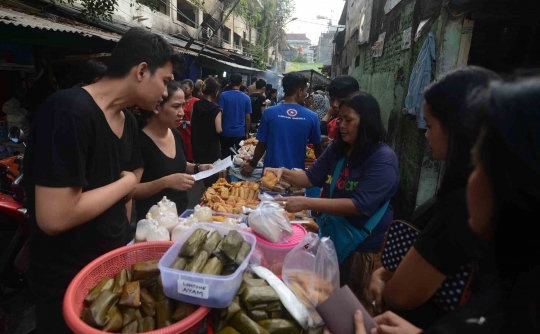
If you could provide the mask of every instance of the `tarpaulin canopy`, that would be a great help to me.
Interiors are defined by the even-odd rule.
[[[325,85],[325,86],[330,84],[331,80],[322,74],[314,70],[302,70],[304,71],[299,71],[296,73],[300,73],[310,81],[310,87],[312,87],[315,85]]]

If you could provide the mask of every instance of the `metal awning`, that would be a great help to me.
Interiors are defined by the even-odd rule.
[[[39,17],[10,9],[4,7],[0,7],[0,24],[18,26],[43,30],[71,33],[81,35],[85,37],[98,37],[105,40],[117,42],[121,37],[121,35],[115,33],[107,32],[80,23],[76,23],[72,21],[68,23],[66,19],[61,17],[50,14],[47,16]]]
[[[63,17],[47,13],[40,13],[40,16],[30,14],[4,7],[0,7],[0,25],[11,25],[17,27],[21,27],[73,34],[88,38],[96,37],[108,41],[117,42],[121,39],[122,35],[117,33],[102,30],[82,23],[77,21],[67,19]],[[196,55],[197,53],[182,48],[182,41],[164,34],[159,34],[172,44],[174,49],[181,53],[185,54]]]
[[[322,85],[329,85],[331,81],[332,80],[328,78],[322,74],[314,70],[305,70],[301,71],[297,71],[297,73],[299,73],[315,84]]]
[[[255,72],[262,72],[260,69],[249,67],[230,62],[225,61],[221,60],[202,54],[200,56],[204,58],[209,59],[216,62],[241,70]]]

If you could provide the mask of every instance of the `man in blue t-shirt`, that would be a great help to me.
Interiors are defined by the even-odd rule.
[[[222,131],[220,139],[221,147],[221,155],[222,159],[231,155],[230,148],[236,146],[248,136],[251,122],[251,112],[252,114],[251,100],[248,96],[239,90],[243,80],[241,75],[237,73],[233,73],[230,77],[230,90],[221,93],[218,104],[223,108],[222,119]]]
[[[296,168],[305,169],[306,144],[313,144],[316,157],[320,156],[323,151],[319,124],[317,114],[299,104],[305,102],[307,86],[307,78],[296,72],[292,72],[285,75],[282,82],[285,93],[284,103],[265,110],[262,116],[257,135],[259,142],[256,147],[253,158],[249,163],[245,163],[242,167],[242,173],[245,177],[250,175],[266,151],[264,167],[284,167],[289,169]]]

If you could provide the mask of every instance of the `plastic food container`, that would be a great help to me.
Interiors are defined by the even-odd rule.
[[[257,242],[254,235],[238,231],[243,236],[244,240],[251,244],[251,250],[246,259],[239,267],[234,274],[227,276],[210,275],[194,273],[172,269],[170,267],[173,262],[176,258],[182,246],[193,232],[199,228],[215,229],[223,236],[227,235],[232,229],[224,227],[218,224],[206,223],[199,223],[192,226],[189,231],[176,241],[172,247],[164,254],[159,263],[165,295],[170,298],[197,305],[206,306],[212,308],[225,308],[230,304],[236,295],[242,281],[242,275],[247,266],[256,246]]]
[[[164,241],[160,242],[149,242],[139,243],[123,247],[110,252],[98,258],[89,264],[78,273],[70,284],[66,292],[63,303],[63,313],[66,323],[73,332],[79,334],[103,334],[104,332],[89,326],[80,319],[80,315],[82,311],[84,300],[88,294],[89,288],[96,285],[102,278],[107,277],[114,278],[114,276],[124,268],[131,268],[132,265],[138,262],[159,259],[174,243],[170,241]],[[210,310],[209,308],[201,307],[191,315],[183,320],[172,325],[155,331],[147,332],[151,334],[171,334],[178,333],[197,334]]]
[[[299,224],[292,224],[294,234],[288,242],[283,244],[276,244],[270,242],[256,234],[255,234],[257,241],[257,256],[261,256],[261,265],[269,269],[276,275],[281,275],[284,260],[286,256],[294,247],[298,245],[307,233],[306,229]]]
[[[246,223],[247,217],[246,215],[240,214],[223,213],[217,212],[212,211],[212,215],[215,216],[223,216],[238,219],[242,220],[239,222],[243,223]],[[191,209],[189,209],[185,211],[179,216],[179,219],[183,219],[187,218],[191,215],[194,214],[195,210]]]

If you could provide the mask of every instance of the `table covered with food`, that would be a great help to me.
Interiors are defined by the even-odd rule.
[[[296,189],[271,177],[257,182],[229,182],[222,178],[206,190],[199,205],[180,214],[176,210],[176,204],[165,198],[151,208],[146,216],[137,223],[134,243],[106,254],[92,262],[77,275],[70,285],[64,299],[64,316],[69,327],[74,333],[203,333],[315,333],[323,331],[324,322],[315,307],[339,288],[339,272],[336,259],[322,270],[320,266],[300,259],[306,248],[306,243],[322,245],[313,249],[313,260],[328,241],[317,237],[318,227],[309,212],[288,213],[275,201],[275,196],[302,195],[302,189]]]

